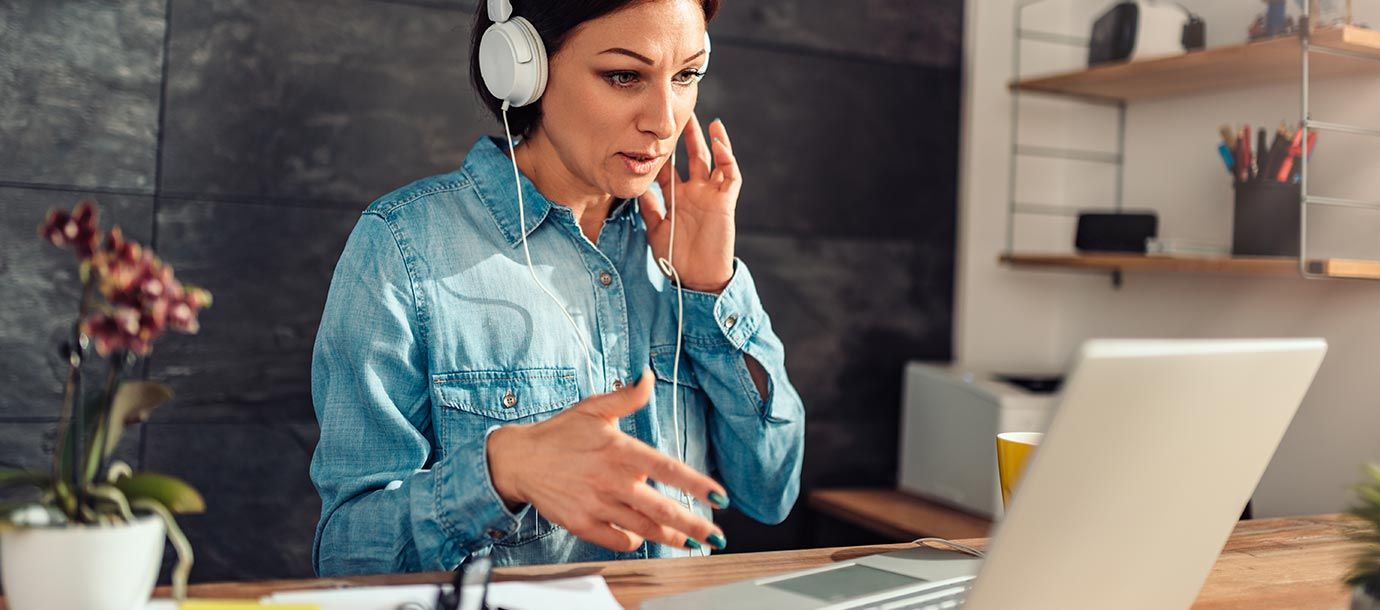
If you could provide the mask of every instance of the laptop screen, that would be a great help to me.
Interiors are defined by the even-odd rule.
[[[892,572],[855,564],[823,572],[818,572],[764,584],[766,586],[830,602],[841,601],[925,582],[925,580],[906,576]]]

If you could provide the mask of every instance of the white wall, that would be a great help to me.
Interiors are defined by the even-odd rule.
[[[1331,345],[1326,362],[1255,495],[1257,515],[1270,516],[1337,511],[1348,505],[1347,486],[1359,479],[1359,465],[1380,455],[1380,283],[1129,273],[1121,290],[1114,290],[1107,275],[1009,269],[995,262],[1005,246],[1011,99],[1005,88],[1012,69],[1012,0],[968,0],[966,22],[966,90],[962,160],[956,356],[974,366],[1044,370],[1060,368],[1080,342],[1089,337],[1199,337],[1324,336]],[[1215,152],[1219,124],[1278,125],[1281,120],[1297,121],[1300,90],[1295,84],[1132,104],[1128,114],[1124,198],[1127,206],[1158,210],[1161,236],[1230,244],[1232,193],[1228,176]],[[1115,112],[1027,95],[1022,98],[1022,143],[1115,151]],[[1380,201],[1380,140],[1323,133],[1310,169],[1310,192],[1333,196]],[[1018,200],[1081,207],[1109,206],[1115,191],[1115,170],[1087,163],[1021,158],[1018,175]],[[1310,252],[1316,256],[1380,257],[1380,212],[1315,208],[1310,213]],[[1380,127],[1380,78],[1314,83],[1313,118]],[[1256,0],[1202,0],[1184,3],[1207,18],[1211,44],[1243,42],[1248,20],[1264,6]],[[1016,250],[1072,251],[1072,217],[1017,215]],[[1029,16],[1039,28],[1086,35],[1089,16],[1111,3],[1095,0],[1050,0]],[[1085,55],[1038,43],[1024,43],[1023,74],[1078,67]],[[1380,26],[1380,2],[1362,0],[1356,6],[1358,17]]]

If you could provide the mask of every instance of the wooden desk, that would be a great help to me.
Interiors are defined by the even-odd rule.
[[[954,540],[987,537],[992,523],[990,519],[970,514],[894,489],[864,488],[860,489],[820,489],[811,491],[808,496],[808,505],[815,510],[898,541],[908,541],[923,537],[936,537]]]
[[[1219,610],[1249,608],[1253,610],[1346,610],[1350,592],[1340,583],[1355,549],[1346,536],[1362,527],[1360,522],[1340,514],[1309,517],[1244,521],[1237,527],[1193,607],[1197,610]],[[495,580],[533,579],[598,574],[606,579],[617,599],[629,609],[636,609],[646,599],[739,580],[806,568],[909,546],[899,544],[872,546],[724,555],[702,558],[642,560],[497,569]],[[286,581],[204,584],[191,586],[192,597],[255,598],[280,590],[358,585],[434,583],[448,581],[446,573],[432,573]]]

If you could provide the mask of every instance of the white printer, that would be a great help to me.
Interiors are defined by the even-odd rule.
[[[1000,518],[1002,510],[995,455],[995,437],[997,433],[1023,431],[1044,432],[1052,418],[1061,377],[1054,375],[1002,376],[957,365],[910,362],[905,369],[901,421],[899,485],[902,490],[927,497],[979,515]]]

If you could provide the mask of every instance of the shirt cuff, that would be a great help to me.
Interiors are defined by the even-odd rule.
[[[736,350],[742,350],[758,329],[765,315],[749,270],[744,262],[735,257],[733,275],[725,288],[718,295],[684,288],[684,334],[689,339],[731,344]],[[674,290],[670,295],[675,298]]]
[[[531,506],[525,503],[516,513],[510,511],[493,484],[486,450],[489,437],[500,426],[491,426],[482,437],[465,441],[446,458],[437,462],[432,469],[440,472],[436,479],[433,509],[446,533],[463,548],[473,551],[509,536],[518,530],[522,517]]]

